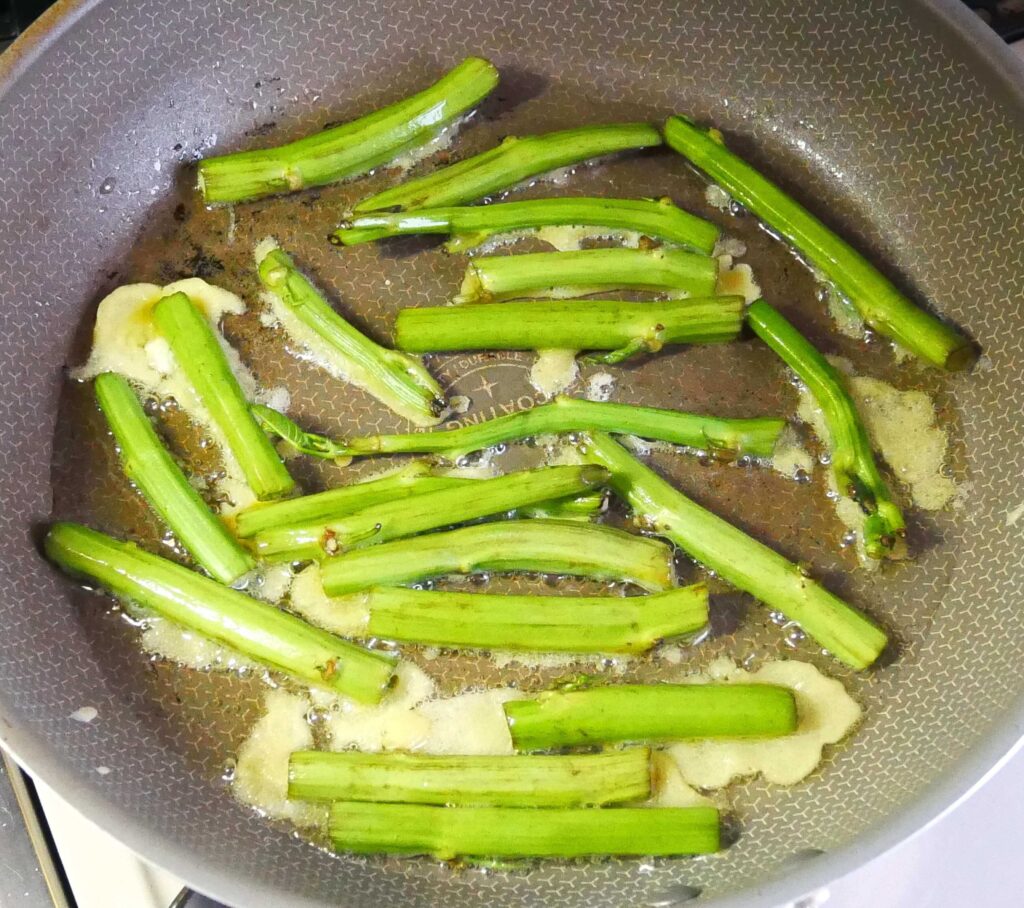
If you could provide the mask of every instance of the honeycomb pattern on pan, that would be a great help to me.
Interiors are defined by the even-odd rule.
[[[290,892],[313,903],[361,905],[665,904],[682,883],[703,888],[706,896],[739,890],[779,868],[795,851],[835,848],[908,802],[987,732],[1021,697],[1020,653],[1023,645],[1021,527],[1007,525],[1007,512],[1024,501],[1021,439],[1024,269],[1021,110],[936,22],[914,8],[873,0],[804,6],[711,2],[685,10],[672,3],[502,4],[465,0],[439,7],[403,1],[171,4],[143,0],[96,5],[0,99],[0,259],[6,266],[0,293],[0,515],[0,722],[28,727],[76,774],[171,841],[188,842],[199,862],[230,866],[271,904]],[[331,858],[239,809],[208,770],[200,737],[225,690],[119,656],[127,647],[118,623],[79,617],[97,606],[69,589],[37,556],[37,527],[50,515],[50,449],[61,371],[84,311],[119,280],[152,277],[137,253],[130,276],[123,273],[126,251],[178,189],[182,162],[206,150],[242,147],[271,119],[277,140],[399,96],[470,51],[489,56],[505,70],[507,87],[486,108],[487,129],[468,130],[460,150],[471,151],[524,121],[537,131],[579,121],[578,97],[590,118],[658,117],[679,109],[714,120],[758,161],[894,268],[909,287],[973,331],[987,352],[983,368],[944,387],[960,415],[969,496],[951,520],[937,522],[919,570],[864,591],[874,608],[899,625],[901,615],[916,616],[902,660],[875,675],[861,694],[879,704],[852,745],[840,751],[820,778],[784,792],[745,786],[744,837],[727,854],[697,861],[548,866],[521,873],[451,872],[428,863]],[[430,298],[413,260],[380,261],[373,250],[355,250],[343,269],[333,249],[308,252],[308,266],[349,299],[357,289],[377,302],[356,314],[370,329],[385,332],[394,306]],[[691,383],[693,405],[728,407],[736,397]],[[238,213],[244,235],[272,219],[268,204]],[[637,401],[656,390],[656,379],[641,368],[633,379]],[[312,417],[329,399],[308,386],[300,402]],[[67,719],[83,704],[97,707],[100,718],[86,726]],[[208,697],[209,709],[175,710],[182,682],[193,705]],[[341,420],[371,410],[355,396]],[[701,370],[691,350],[672,363]],[[225,270],[242,282],[240,262],[226,261]],[[264,379],[274,381],[274,359],[267,354]],[[654,183],[665,160],[649,159]],[[614,179],[614,164],[589,179]],[[341,202],[344,187],[319,198]]]

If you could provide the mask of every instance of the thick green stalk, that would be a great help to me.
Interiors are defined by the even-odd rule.
[[[542,692],[534,699],[505,702],[504,710],[515,749],[522,751],[546,750],[551,748],[631,741],[661,742],[688,739],[719,738],[770,738],[794,733],[798,720],[793,691],[787,687],[757,684],[627,684]]]
[[[641,597],[508,595],[416,590],[394,587],[374,587],[358,595],[369,613],[367,635],[377,638],[447,647],[546,652],[605,653],[644,653],[662,640],[689,634],[707,625],[708,611],[706,585],[698,584]]]
[[[425,461],[418,461],[381,477],[295,498],[266,503],[258,503],[234,515],[236,531],[240,537],[247,538],[267,529],[327,520],[333,517],[371,508],[378,504],[418,494],[429,489],[447,487],[446,480],[434,487],[431,464]]]
[[[198,186],[207,204],[245,201],[339,181],[363,174],[427,143],[486,96],[498,82],[498,71],[487,60],[471,57],[463,61],[426,90],[355,120],[276,148],[248,151],[205,159],[199,164]]]
[[[421,426],[437,425],[446,410],[447,404],[440,386],[417,358],[382,346],[365,336],[336,312],[282,250],[262,243],[257,250],[258,271],[264,286],[276,297],[285,313],[285,330],[295,330],[297,341],[308,343],[317,359],[322,358],[333,367],[330,371],[345,376],[348,381],[366,390],[400,415]]]
[[[590,126],[539,135],[505,138],[498,146],[449,166],[383,191],[358,203],[353,210],[357,213],[395,209],[403,210],[461,205],[510,188],[525,180],[561,167],[578,164],[591,159],[615,153],[661,145],[663,140],[658,130],[644,122]]]
[[[598,579],[627,581],[655,593],[674,585],[672,550],[662,542],[603,525],[560,520],[505,520],[440,532],[350,551],[328,560],[321,565],[322,582],[327,596],[338,596],[373,586],[404,584],[442,575],[484,571],[568,574]]]
[[[654,292],[679,292],[702,297],[713,295],[718,280],[718,261],[714,258],[677,249],[657,249],[602,248],[565,252],[554,252],[478,257],[469,263],[455,303],[481,303],[520,298],[568,298],[615,290],[638,290]]]
[[[330,811],[329,832],[336,851],[360,853],[425,854],[444,861],[462,857],[499,858],[549,857],[556,858],[615,855],[632,856],[701,854],[717,852],[720,846],[718,809],[710,807],[672,808],[565,808],[445,807],[405,804],[382,804],[363,802],[335,802]]]
[[[865,427],[839,373],[813,345],[802,336],[792,324],[763,300],[757,300],[748,308],[747,319],[753,330],[801,379],[824,415],[828,438],[822,440],[829,446],[833,473],[838,490],[859,504],[867,516],[863,528],[865,551],[873,558],[905,556],[905,520],[878,468]]]
[[[668,442],[707,451],[724,458],[741,456],[770,457],[785,425],[785,420],[772,417],[733,419],[686,413],[672,410],[558,396],[551,402],[511,414],[457,428],[415,433],[370,436],[335,440],[303,431],[277,412],[257,405],[253,408],[263,425],[286,440],[296,439],[305,453],[329,459],[390,453],[464,453],[544,434],[602,431]]]
[[[708,255],[712,253],[719,235],[717,226],[675,206],[671,199],[624,199],[572,197],[537,199],[480,206],[433,208],[411,212],[380,213],[355,216],[333,233],[331,240],[334,244],[349,246],[394,236],[417,234],[448,234],[452,237],[445,246],[449,252],[464,252],[485,242],[492,236],[552,226],[593,227],[595,232],[634,233],[681,245]]]
[[[400,470],[377,479],[345,486],[314,494],[270,503],[259,503],[237,514],[235,518],[236,533],[244,539],[263,531],[318,522],[325,523],[333,519],[373,508],[384,503],[443,489],[471,489],[480,479],[431,474],[432,466],[427,462],[416,462]],[[602,510],[604,493],[596,492],[518,508],[517,513],[522,516],[538,517],[587,518]]]
[[[635,354],[659,352],[667,344],[704,344],[734,341],[742,328],[744,299],[738,295],[661,301],[634,302],[610,300],[535,301],[401,309],[396,320],[396,345],[401,349],[414,352],[477,350],[520,350],[559,349],[611,351],[607,354],[588,357],[593,362],[620,362]]]
[[[182,566],[95,531],[74,523],[56,523],[49,530],[44,545],[47,556],[68,573],[93,579],[118,596],[134,602],[202,636],[213,639],[269,667],[308,682],[367,703],[376,703],[390,684],[396,667],[393,658],[364,649],[309,625],[289,613],[225,587]]]
[[[651,783],[650,752],[645,746],[587,754],[556,756],[509,755],[505,756],[483,756],[441,755],[395,752],[383,753],[300,751],[292,754],[289,762],[288,798],[304,801],[353,801],[392,802],[459,806],[542,807],[584,807],[643,800],[649,796]]]
[[[179,292],[161,299],[154,308],[154,320],[160,333],[169,345],[179,367],[243,472],[246,481],[258,498],[277,497],[294,488],[294,482],[268,438],[249,412],[249,404],[210,325],[185,294]]]
[[[664,130],[668,144],[700,169],[769,226],[783,236],[849,300],[870,327],[935,365],[952,370],[966,368],[973,360],[977,352],[971,342],[957,330],[914,304],[859,253],[774,184],[725,147],[723,138],[717,130],[698,127],[685,117],[668,117]]]
[[[382,543],[397,538],[507,512],[517,508],[561,498],[602,487],[608,479],[607,470],[588,466],[557,466],[516,472],[490,479],[475,480],[471,494],[463,487],[440,489],[377,505],[368,509],[326,521],[265,530],[252,537],[255,550],[264,560],[289,561],[327,558],[355,546]]]
[[[864,669],[875,661],[887,644],[886,634],[867,617],[811,579],[803,569],[686,497],[609,437],[595,432],[582,442],[586,458],[611,470],[613,489],[630,504],[637,516],[645,521],[649,529],[668,537],[692,557],[733,585],[754,596],[802,626],[803,630],[841,661],[856,669]]]
[[[130,481],[136,485],[148,503],[185,547],[196,562],[218,581],[229,584],[254,567],[254,561],[232,536],[225,525],[208,507],[161,442],[129,382],[116,373],[103,373],[96,377],[94,385],[97,400],[116,441],[123,470]]]

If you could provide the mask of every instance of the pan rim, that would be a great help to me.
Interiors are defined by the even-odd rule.
[[[1024,699],[1022,695],[1007,711],[996,731],[982,738],[937,779],[900,808],[844,846],[801,866],[739,892],[706,902],[718,908],[749,908],[753,905],[779,906],[835,882],[917,836],[953,811],[991,779],[1024,745]],[[192,889],[230,905],[251,903],[251,888],[226,868],[212,863],[186,845],[163,834],[105,796],[97,784],[71,772],[44,740],[22,725],[14,723],[0,691],[0,743],[26,771],[138,856],[186,881]],[[978,68],[977,73],[997,83],[1014,99],[1018,114],[1024,118],[1024,62],[958,0],[913,0],[907,5],[938,20],[946,31],[957,35]],[[106,0],[58,0],[0,56],[0,100],[63,34]],[[260,887],[267,903],[317,907],[323,902],[272,884]]]

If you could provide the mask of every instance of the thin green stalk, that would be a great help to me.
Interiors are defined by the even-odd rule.
[[[469,262],[460,290],[453,301],[460,304],[481,303],[520,298],[568,298],[615,290],[638,290],[654,292],[682,292],[696,297],[713,296],[718,278],[718,261],[714,258],[682,250],[661,248],[650,250],[622,248],[600,248],[566,252],[554,252],[478,257]]]
[[[785,420],[772,417],[733,419],[686,413],[673,410],[570,398],[559,396],[552,401],[529,409],[457,428],[415,433],[370,436],[335,440],[303,431],[277,412],[257,405],[253,408],[258,418],[268,430],[293,443],[297,440],[299,449],[310,455],[329,459],[390,453],[466,453],[543,434],[603,431],[668,442],[710,452],[722,458],[743,456],[770,457],[785,425]]]
[[[357,213],[395,209],[434,208],[464,204],[510,188],[523,181],[558,168],[582,163],[590,159],[629,150],[637,150],[662,144],[662,136],[656,128],[644,123],[628,123],[590,126],[539,135],[505,138],[498,146],[449,166],[383,191],[358,203],[353,210]]]
[[[97,581],[118,596],[134,602],[202,636],[215,640],[269,667],[308,682],[367,703],[377,703],[390,684],[396,667],[393,658],[366,650],[309,625],[285,611],[249,597],[172,562],[72,522],[52,525],[43,544],[48,557],[68,573]]]
[[[248,151],[205,159],[199,164],[198,187],[207,203],[225,203],[245,201],[330,183],[361,175],[429,142],[486,96],[498,82],[497,69],[485,59],[468,57],[424,91],[357,119],[277,148]]]
[[[718,809],[710,807],[672,808],[563,808],[449,807],[403,804],[380,804],[364,802],[335,802],[330,809],[329,832],[336,851],[357,853],[426,854],[443,861],[463,857],[500,858],[569,858],[612,855],[631,856],[703,854],[717,852],[720,846]]]
[[[852,303],[867,325],[933,364],[953,370],[966,368],[977,356],[973,344],[960,332],[914,304],[861,255],[778,187],[725,147],[721,133],[716,130],[698,127],[685,117],[668,117],[664,130],[668,144],[700,169],[769,226],[784,237]]]
[[[526,350],[549,349],[598,350],[611,352],[586,358],[592,362],[618,363],[638,353],[656,353],[668,344],[705,344],[735,341],[742,327],[744,299],[738,296],[636,302],[608,300],[535,301],[401,309],[396,320],[396,346],[411,352],[479,350]]]
[[[426,462],[415,462],[407,467],[377,479],[328,490],[324,492],[276,502],[260,503],[236,514],[235,527],[239,537],[246,538],[271,529],[328,521],[361,511],[368,511],[381,504],[443,489],[471,489],[481,479],[431,474],[432,466]],[[601,510],[604,500],[603,492],[594,492],[518,508],[518,515],[533,517],[588,518]]]
[[[400,415],[421,426],[437,425],[448,406],[440,386],[417,358],[382,346],[371,340],[350,324],[336,312],[282,250],[264,242],[256,251],[258,270],[262,282],[278,302],[286,331],[295,335],[298,341],[307,345],[328,370],[363,388]]]
[[[537,199],[480,206],[433,208],[408,212],[366,214],[353,217],[331,235],[334,244],[349,246],[395,236],[415,234],[448,234],[452,237],[445,246],[449,252],[464,252],[484,243],[493,236],[551,226],[594,227],[597,232],[633,233],[681,245],[708,255],[712,253],[719,235],[717,226],[674,205],[671,199],[622,199],[573,197]]]
[[[885,633],[870,619],[815,582],[798,566],[681,494],[677,490],[606,435],[594,433],[583,441],[584,456],[612,471],[612,487],[646,523],[649,529],[670,538],[692,557],[736,587],[752,595],[801,625],[804,631],[844,663],[858,670],[868,667],[878,658],[888,641]]]
[[[355,546],[382,543],[393,539],[502,513],[518,508],[568,496],[602,487],[609,477],[605,470],[589,466],[557,466],[516,472],[490,479],[475,480],[471,494],[463,487],[440,489],[377,505],[368,509],[325,521],[265,530],[252,537],[255,550],[261,558],[276,561],[290,561],[328,558]]]
[[[747,319],[753,330],[801,379],[824,414],[828,438],[822,440],[829,446],[832,470],[838,490],[859,504],[867,516],[863,528],[865,551],[873,558],[905,556],[905,520],[878,468],[867,433],[841,375],[812,344],[803,337],[791,323],[763,300],[757,300],[748,308]]]
[[[759,684],[629,684],[541,692],[535,699],[505,702],[504,710],[515,749],[522,751],[546,750],[551,748],[631,741],[660,742],[699,738],[772,738],[794,733],[798,720],[793,691],[787,687]]]
[[[374,587],[358,595],[370,615],[366,634],[377,638],[445,647],[547,652],[606,653],[644,653],[663,640],[694,632],[707,624],[708,612],[706,585],[698,584],[641,597],[506,595],[444,591],[429,591],[390,587]]]
[[[654,593],[674,585],[672,550],[662,542],[603,525],[560,520],[506,520],[439,532],[355,550],[336,556],[320,565],[323,584],[327,596],[338,596],[373,586],[402,584],[449,574],[466,574],[480,571],[566,574],[605,580],[627,581]]]
[[[208,507],[161,442],[129,382],[113,372],[97,375],[94,384],[95,395],[118,446],[121,464],[127,478],[136,485],[148,503],[189,552],[194,560],[220,582],[229,584],[254,567],[254,561],[232,536],[225,525]]]
[[[153,311],[155,324],[172,351],[176,362],[240,467],[247,483],[258,498],[277,497],[294,488],[294,482],[268,438],[249,412],[249,404],[210,325],[185,294],[178,292],[159,300]]]
[[[505,756],[461,756],[393,752],[383,753],[300,751],[290,755],[288,777],[288,798],[303,801],[348,801],[391,802],[459,806],[542,807],[586,807],[646,799],[650,794],[651,781],[650,752],[645,746],[587,754],[556,756],[509,755]]]

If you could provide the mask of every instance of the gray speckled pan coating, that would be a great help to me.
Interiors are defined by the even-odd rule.
[[[1024,502],[1022,430],[1024,403],[1024,110],[1018,65],[960,6],[857,0],[835,3],[579,3],[571,6],[467,0],[441,4],[388,0],[176,4],[117,1],[60,4],[0,62],[0,563],[0,738],[48,783],[130,846],[233,904],[672,906],[699,888],[714,905],[771,905],[838,876],[914,831],[974,786],[1016,742],[1024,722],[1022,525],[1007,526],[1007,511]],[[540,867],[528,873],[451,873],[430,863],[333,859],[240,809],[213,779],[191,743],[204,711],[181,718],[172,681],[141,683],[151,668],[78,608],[79,595],[37,556],[38,530],[51,511],[50,452],[62,367],[83,313],[119,279],[152,277],[137,260],[131,275],[115,275],[153,208],[173,197],[178,162],[210,148],[233,149],[255,141],[243,133],[270,119],[280,121],[275,137],[293,136],[328,112],[341,118],[420,85],[468,52],[489,56],[505,70],[513,99],[545,91],[528,128],[571,126],[577,97],[599,120],[687,112],[714,120],[760,163],[854,236],[913,291],[974,333],[986,350],[985,369],[944,386],[967,440],[958,473],[971,483],[966,508],[929,526],[932,540],[921,565],[868,595],[872,608],[898,626],[904,612],[916,616],[901,659],[861,690],[876,705],[860,735],[814,779],[787,791],[740,793],[745,836],[726,855],[695,861]],[[222,685],[192,679],[189,703],[220,696]],[[84,704],[97,707],[100,718],[86,726],[67,718]],[[471,375],[499,368],[471,356],[456,371]],[[632,373],[641,399],[656,375],[645,366]],[[771,537],[789,553],[797,551],[795,531]],[[743,487],[724,480],[726,512]],[[336,252],[317,252],[320,269],[330,270]],[[98,189],[109,175],[117,182],[110,194]]]

